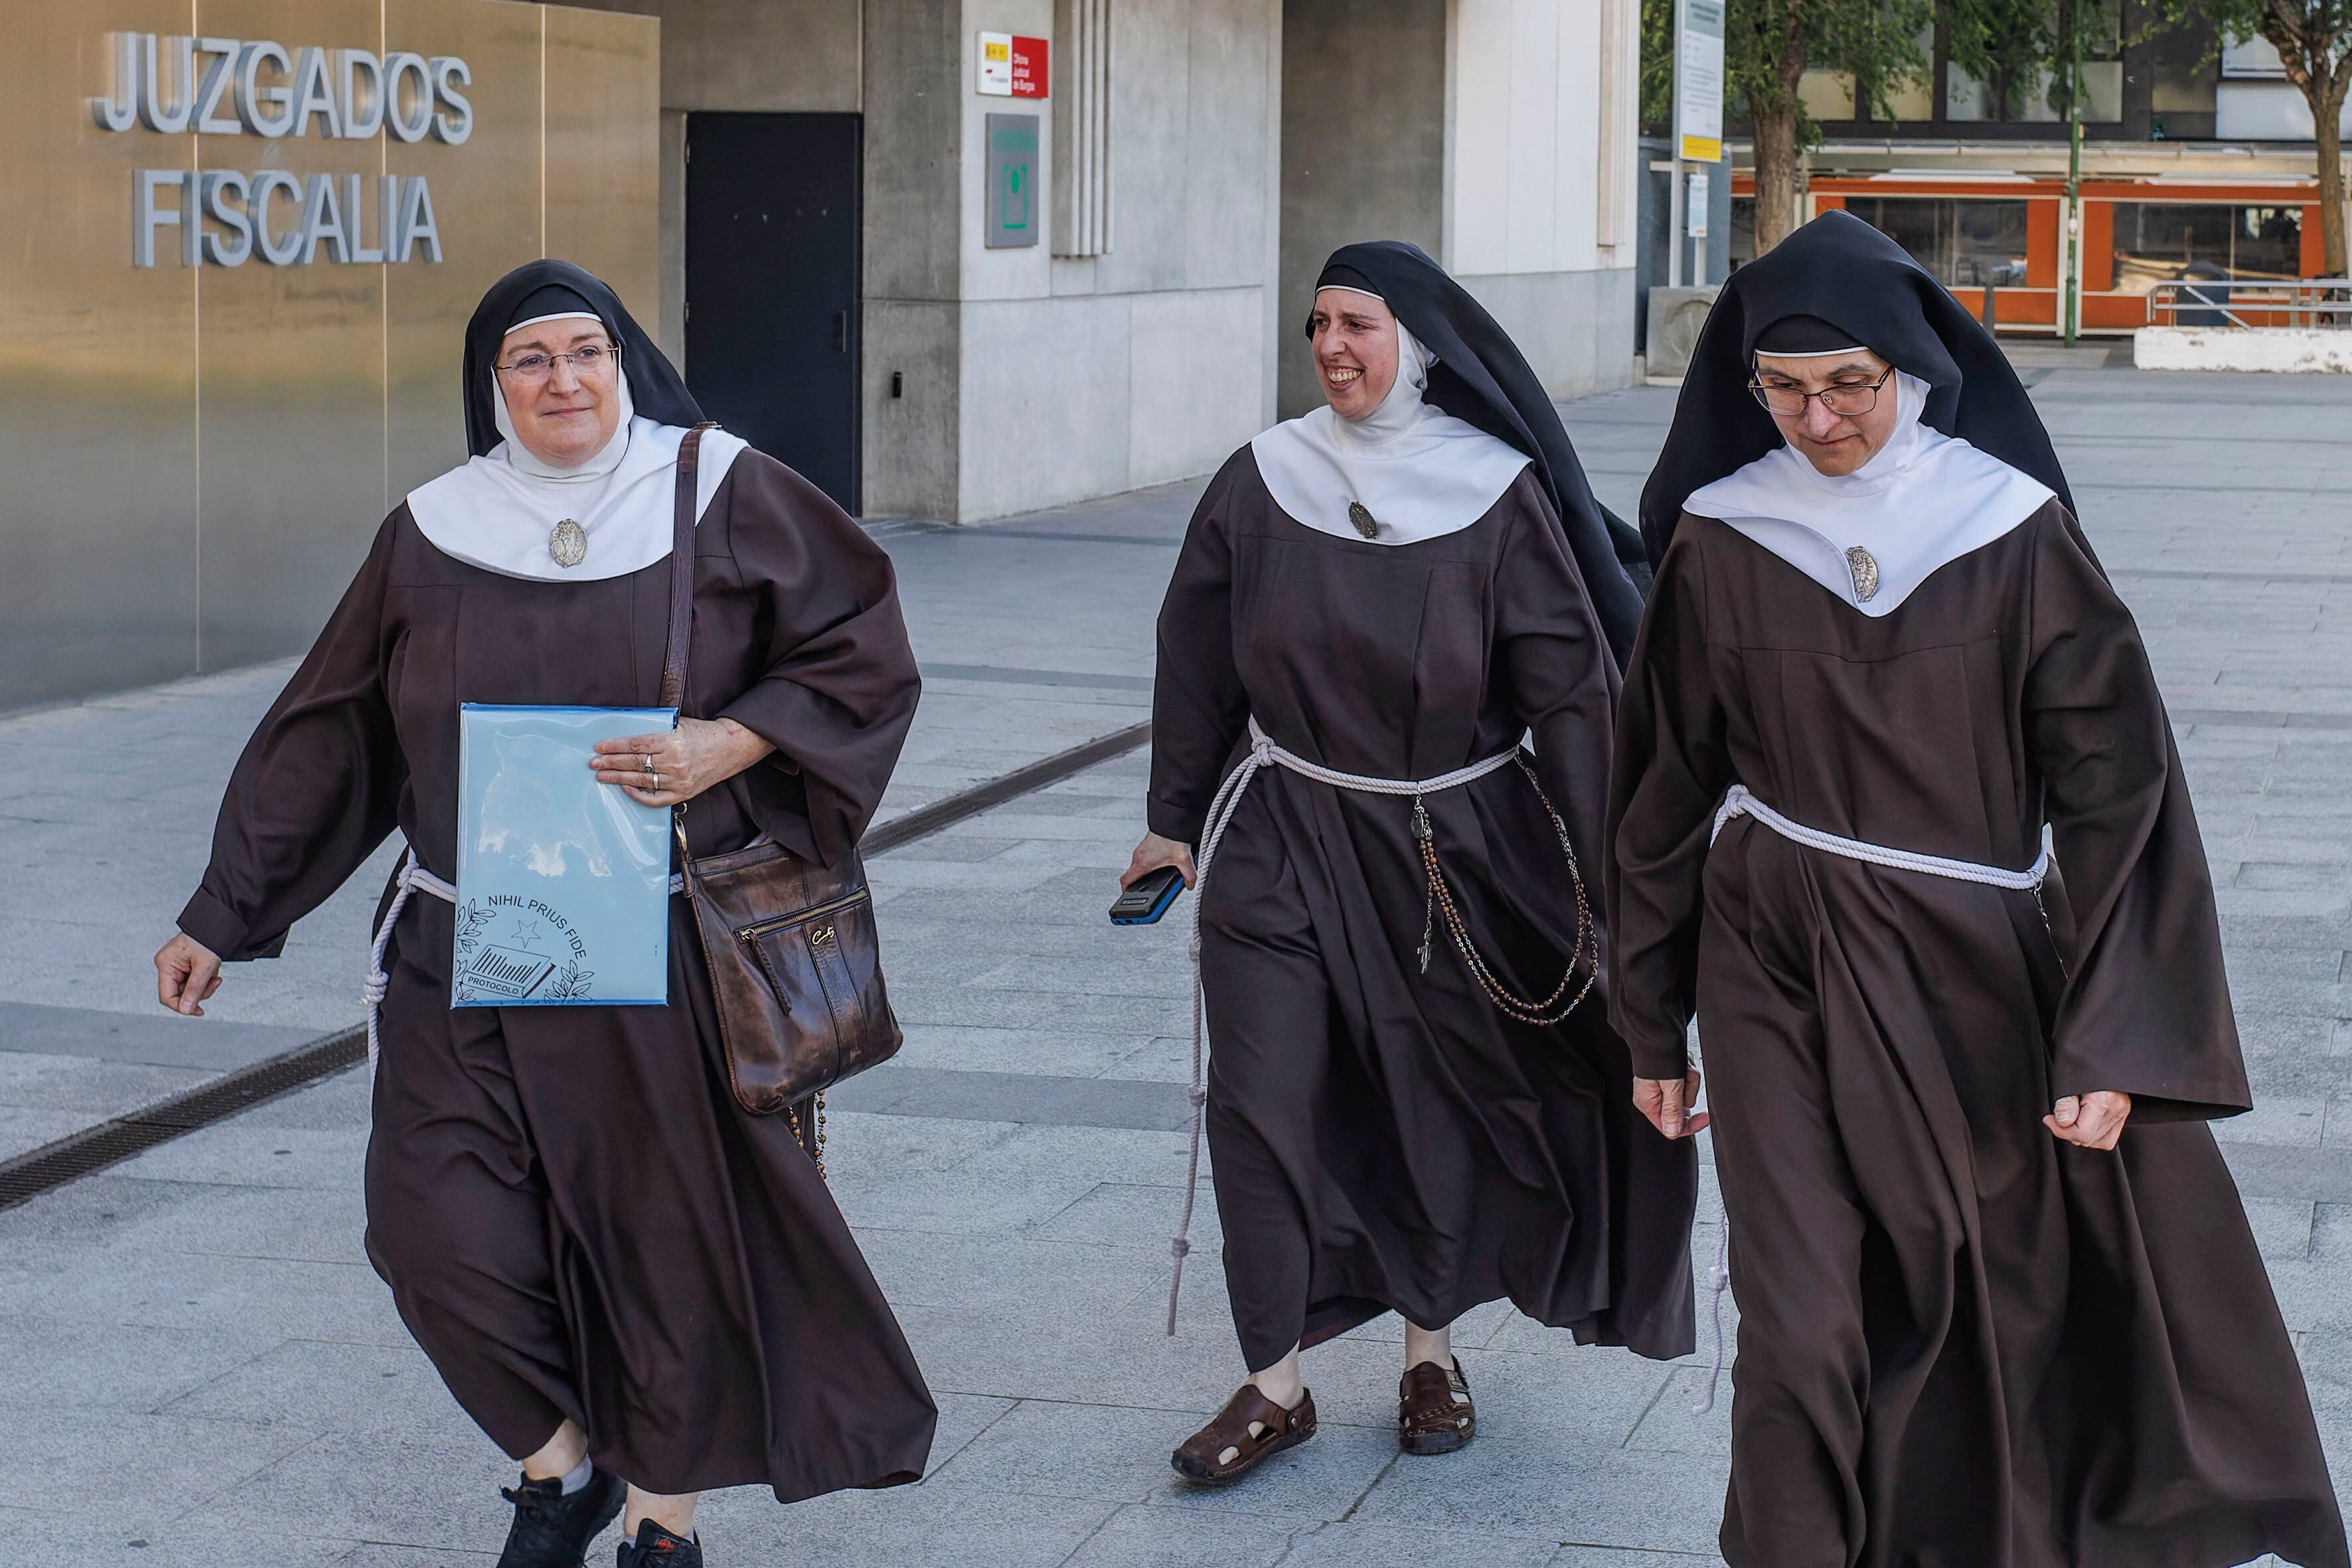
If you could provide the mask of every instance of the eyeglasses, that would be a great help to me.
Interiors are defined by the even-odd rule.
[[[617,366],[620,355],[618,345],[592,345],[561,354],[527,353],[506,364],[494,365],[494,369],[511,375],[523,384],[534,384],[545,382],[552,375],[557,361],[569,361],[580,379],[591,379]]]
[[[1774,416],[1783,417],[1802,416],[1809,400],[1818,399],[1828,412],[1840,416],[1854,416],[1873,411],[1881,389],[1895,372],[1892,366],[1874,383],[1833,385],[1817,392],[1807,392],[1794,385],[1769,385],[1752,380],[1748,387],[1759,404]]]

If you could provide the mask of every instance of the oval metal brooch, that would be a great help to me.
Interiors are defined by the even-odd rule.
[[[1880,575],[1878,564],[1867,550],[1859,545],[1845,550],[1845,558],[1853,581],[1854,596],[1858,602],[1867,602],[1874,598],[1880,587]]]
[[[1360,501],[1351,501],[1349,506],[1348,516],[1353,527],[1366,540],[1376,539],[1379,530],[1379,522]]]
[[[567,518],[559,521],[551,531],[548,546],[551,555],[558,564],[566,568],[576,566],[583,560],[587,551],[588,542],[586,532],[576,521]]]

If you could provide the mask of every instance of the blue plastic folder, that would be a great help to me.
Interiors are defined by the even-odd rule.
[[[588,763],[596,742],[674,729],[676,710],[467,705],[460,713],[459,826],[451,1006],[667,1005],[671,832],[667,809],[638,804],[617,787],[599,784]]]

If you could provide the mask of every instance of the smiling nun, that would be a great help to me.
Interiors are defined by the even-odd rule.
[[[2272,1552],[2304,1568],[2344,1568],[2347,1544],[2300,1372],[2231,1177],[2206,1122],[2250,1107],[2204,848],[2147,650],[2076,521],[2049,437],[1999,346],[1946,289],[1874,228],[1833,210],[1734,275],[1704,329],[1642,516],[1660,569],[1621,709],[1612,814],[1615,1020],[1633,1051],[1645,1110],[1669,1131],[1687,1131],[1685,1025],[1699,1024],[1740,1319],[1722,1552],[1732,1568],[2226,1568]]]
[[[671,901],[669,1006],[451,1009],[452,907],[419,896],[390,932],[366,1183],[367,1250],[409,1327],[462,1406],[522,1468],[504,1568],[570,1568],[627,1500],[621,1562],[695,1567],[694,1493],[762,1483],[782,1501],[918,1478],[934,1429],[934,1407],[898,1326],[789,1120],[744,1115],[730,1092],[692,912]],[[674,370],[603,282],[551,259],[522,266],[489,289],[467,331],[462,374],[470,462],[415,489],[382,525],[357,578],[236,764],[222,807],[210,865],[156,964],[164,1005],[194,1015],[229,963],[276,956],[291,924],[324,901],[397,828],[428,872],[456,873],[460,703],[648,706],[664,668],[678,450],[701,414]],[[696,857],[772,838],[805,858],[834,863],[856,842],[883,794],[915,710],[919,685],[887,556],[822,493],[781,464],[714,428],[700,445],[689,686],[677,731],[607,745],[597,776],[651,806],[682,803]]]
[[[1226,1482],[1316,1431],[1299,1352],[1389,1310],[1407,1322],[1397,1436],[1407,1454],[1444,1453],[1471,1440],[1475,1413],[1448,1328],[1465,1310],[1498,1299],[1580,1338],[1671,1358],[1693,1342],[1687,1233],[1696,1174],[1689,1145],[1664,1141],[1632,1112],[1630,1060],[1596,997],[1597,879],[1619,641],[1630,647],[1641,598],[1620,557],[1640,547],[1595,504],[1554,407],[1517,349],[1473,299],[1417,248],[1386,241],[1341,248],[1322,272],[1307,327],[1328,405],[1259,435],[1215,475],[1194,513],[1160,616],[1148,833],[1123,881],[1166,864],[1202,874],[1200,966],[1211,1040],[1205,1104],[1232,1312],[1250,1380],[1172,1458],[1191,1479]]]

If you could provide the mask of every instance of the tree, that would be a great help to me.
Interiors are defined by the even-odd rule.
[[[1749,121],[1756,162],[1756,244],[1760,253],[1798,226],[1799,158],[1820,140],[1820,127],[1802,101],[1799,86],[1809,65],[1848,72],[1856,79],[1857,107],[1873,118],[1893,119],[1891,98],[1906,84],[1926,79],[1930,65],[1919,39],[1934,16],[1934,0],[1727,0],[1725,67],[1727,109]],[[1654,124],[1671,115],[1674,0],[1643,0],[1643,114]]]
[[[2259,37],[2278,50],[2288,80],[2303,93],[2314,117],[2325,276],[2338,279],[2347,276],[2345,190],[2341,120],[2348,85],[2352,87],[2352,0],[2189,0],[2189,8],[2210,20],[2219,36],[2245,40]]]

